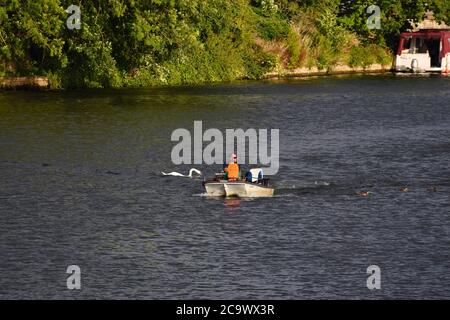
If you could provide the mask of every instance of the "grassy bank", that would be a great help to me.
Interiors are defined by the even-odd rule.
[[[145,86],[171,84],[185,84],[243,79],[258,79],[275,72],[281,74],[304,68],[328,71],[345,66],[363,69],[375,64],[390,66],[396,34],[408,27],[407,19],[420,20],[425,10],[431,6],[437,17],[449,17],[449,5],[441,1],[381,1],[383,28],[379,30],[368,30],[365,22],[368,16],[365,9],[369,4],[364,1],[347,1],[325,0],[320,1],[260,0],[204,1],[200,0],[102,1],[70,1],[46,0],[36,3],[30,0],[8,2],[0,8],[0,76],[46,76],[52,88]],[[69,29],[65,21],[75,22],[65,10],[72,3],[79,6],[81,11],[81,29]]]

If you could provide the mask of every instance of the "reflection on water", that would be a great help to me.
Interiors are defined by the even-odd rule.
[[[226,208],[228,213],[236,213],[238,212],[237,208],[241,203],[241,199],[237,198],[227,198],[224,200],[224,204]]]
[[[449,208],[450,108],[450,77],[351,76],[268,82],[246,82],[208,86],[55,92],[0,92],[0,214],[0,298],[287,298],[448,298],[450,281],[444,277],[450,266]],[[280,128],[280,172],[273,179],[277,188],[274,198],[254,199],[220,199],[203,196],[202,179],[163,177],[160,172],[189,172],[190,165],[174,166],[171,161],[171,132],[177,128],[186,128],[192,132],[194,120],[202,120],[204,128]],[[75,293],[66,289],[66,267],[71,264],[80,265],[82,274],[82,292]],[[373,264],[380,265],[382,274],[382,290],[373,293],[366,288],[366,267]],[[222,167],[201,165],[197,167],[209,178]],[[358,196],[359,191],[371,191],[370,197]],[[399,192],[406,186],[409,192]]]

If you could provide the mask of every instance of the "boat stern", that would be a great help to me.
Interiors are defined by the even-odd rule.
[[[242,182],[232,182],[234,183],[230,183],[224,184],[224,186],[227,198],[228,197],[247,197],[246,186],[246,184]]]
[[[225,188],[224,187],[224,183],[220,182],[208,182],[204,184],[206,191],[207,195],[212,196],[219,196],[221,197],[226,196]]]

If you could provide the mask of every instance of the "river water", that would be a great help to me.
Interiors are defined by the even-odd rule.
[[[0,92],[0,298],[63,299],[109,298],[116,299],[231,299],[426,298],[450,298],[450,78],[437,76],[411,77],[378,75],[313,78],[278,81],[244,82],[207,86],[53,92]],[[194,120],[202,120],[205,128],[276,128],[280,130],[280,170],[272,179],[277,187],[276,196],[269,199],[213,199],[203,196],[202,180],[161,176],[160,171],[186,172],[194,166],[210,177],[221,165],[174,165],[171,160],[171,132],[177,128],[193,129]],[[66,267],[77,264],[81,270],[81,290],[68,290]],[[366,268],[375,264],[381,269],[381,290],[368,290]],[[358,191],[371,191],[369,198],[358,195]],[[406,186],[409,192],[399,192]]]

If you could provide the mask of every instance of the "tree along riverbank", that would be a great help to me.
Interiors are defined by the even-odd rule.
[[[260,79],[274,76],[311,75],[376,71],[378,65],[390,66],[399,33],[411,27],[410,21],[420,21],[428,10],[433,10],[437,20],[450,20],[450,2],[441,0],[427,1],[392,0],[379,2],[381,29],[368,29],[367,19],[372,15],[366,11],[373,1],[320,0],[316,1],[270,0],[241,0],[225,1],[219,0],[159,1],[77,1],[45,0],[41,3],[29,0],[19,2],[11,1],[0,8],[0,73],[1,81],[5,87],[34,86],[56,88],[107,87],[131,87],[205,83],[249,79]],[[80,21],[75,19],[72,3],[80,9]],[[79,28],[68,28],[79,23]]]

